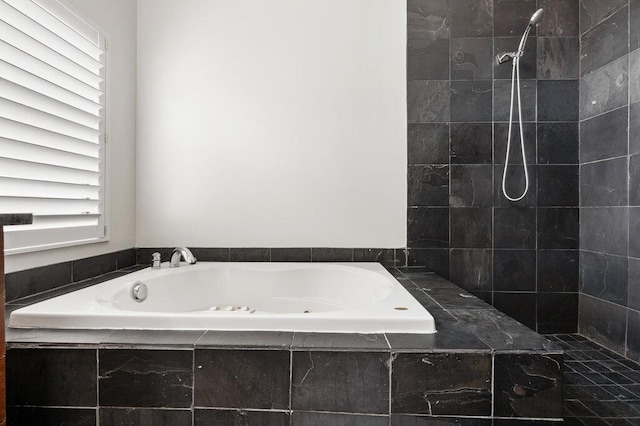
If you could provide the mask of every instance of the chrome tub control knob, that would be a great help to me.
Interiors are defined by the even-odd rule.
[[[148,289],[146,285],[142,282],[138,281],[134,285],[131,291],[131,294],[134,300],[138,302],[143,302],[147,297],[148,293]]]

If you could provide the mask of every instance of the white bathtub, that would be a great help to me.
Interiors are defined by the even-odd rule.
[[[194,265],[182,263],[180,268],[169,268],[165,262],[160,270],[150,268],[16,310],[10,316],[9,327],[36,328],[121,329],[233,330],[340,332],[375,333],[384,332],[435,333],[434,318],[400,284],[384,267],[377,263],[229,263],[201,262]],[[148,297],[140,303],[131,294],[133,286],[141,282],[147,285]],[[225,311],[231,308],[244,307],[249,310]]]

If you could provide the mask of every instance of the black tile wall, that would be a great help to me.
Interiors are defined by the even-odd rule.
[[[362,353],[356,352],[329,352],[295,351],[292,356],[291,397],[292,410],[313,411],[348,412],[379,414],[388,413],[388,405],[389,385],[388,381],[390,358],[389,354],[384,352],[377,353],[373,352]]]
[[[553,321],[560,321],[558,329],[573,331],[577,329],[579,222],[579,99],[580,57],[579,0],[507,0],[475,1],[470,0],[410,1],[408,5],[408,265],[428,267],[482,298],[501,307],[533,328],[537,328],[537,293],[546,292],[556,303],[542,311],[545,329],[553,329]],[[545,17],[528,39],[520,65],[523,129],[530,191],[522,201],[510,202],[502,194],[502,180],[509,128],[512,64],[495,65],[495,54],[515,50],[533,12],[540,7],[546,8]],[[518,123],[512,127],[506,189],[511,196],[519,195],[525,186],[519,127]],[[429,49],[429,63],[416,61],[418,48]],[[569,313],[553,312],[552,308],[573,310]],[[517,299],[528,303],[512,303]]]
[[[123,349],[101,349],[100,358],[98,385],[99,389],[99,403],[101,407],[152,407],[191,408],[193,390],[192,375],[192,351],[184,351]]]
[[[289,404],[289,365],[290,359],[288,351],[265,351],[243,350],[232,351],[224,350],[197,349],[194,354],[195,370],[194,379],[196,391],[194,397],[194,404],[199,407],[209,407],[255,409],[286,409]]]
[[[638,1],[610,0],[606,1],[580,0],[581,40],[580,168],[580,300],[579,332],[622,355],[639,360],[637,323],[640,291],[640,276],[638,270],[640,231],[635,207],[640,190],[636,154],[640,148],[640,108],[639,104],[640,54],[638,42]]]
[[[418,413],[438,415],[482,415],[487,416],[491,414],[491,356],[487,354],[474,354],[461,353],[457,354],[398,354],[393,361],[394,374],[392,378],[391,413]],[[422,389],[429,389],[426,395]]]
[[[97,349],[15,349],[7,352],[7,405],[37,406],[52,406],[95,407],[97,402],[97,388],[96,384],[97,370]],[[23,386],[22,383],[29,383],[29,386]],[[73,379],[69,380],[71,374]]]

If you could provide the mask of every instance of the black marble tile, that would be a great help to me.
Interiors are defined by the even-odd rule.
[[[72,281],[80,281],[98,276],[116,270],[116,253],[108,253],[110,254],[105,254],[72,261]]]
[[[520,79],[535,79],[537,70],[537,41],[535,37],[529,37],[525,45],[523,55],[520,59]],[[494,37],[494,56],[504,52],[512,52],[517,50],[521,39],[521,35],[514,37]],[[509,62],[494,65],[494,79],[498,79],[511,80],[513,69],[513,62]],[[522,26],[520,31],[524,31],[525,26]]]
[[[230,248],[190,248],[194,256],[198,261],[211,262],[228,262],[230,259]]]
[[[537,200],[538,206],[551,207],[555,206],[558,207],[564,206],[571,207],[579,205],[579,165],[539,165],[537,175]]]
[[[390,333],[386,334],[388,340],[394,353],[429,352],[444,352],[454,350],[465,350],[488,351],[489,347],[463,326],[455,320],[453,321],[439,321],[436,317],[436,326],[437,332],[432,334],[402,334]]]
[[[28,343],[30,347],[41,347],[66,344],[82,347],[94,348],[107,337],[114,333],[114,330],[97,330],[75,329],[36,329],[6,328],[6,340],[9,347],[20,347],[21,344]]]
[[[621,306],[616,305],[581,293],[579,303],[579,333],[599,343],[608,348],[620,353],[624,351],[626,332],[626,325],[627,309]]]
[[[409,208],[407,213],[408,239],[408,246],[412,248],[439,248],[448,247],[449,243],[449,209],[445,208]]]
[[[579,35],[579,0],[566,0],[562,1],[554,0],[538,0],[538,6],[545,10],[544,17],[537,26],[537,36],[567,37],[574,37]]]
[[[494,307],[524,325],[534,330],[536,329],[536,293],[527,293],[521,292],[517,293],[503,292],[495,292],[493,296],[493,303]]]
[[[537,211],[537,231],[538,249],[579,249],[579,209],[575,208],[539,208]]]
[[[537,196],[536,185],[537,177],[537,169],[535,165],[528,165],[527,170],[529,178],[529,185],[527,189],[525,171],[522,165],[515,164],[507,166],[505,186],[506,192],[511,198],[518,198],[524,196],[521,200],[513,202],[506,198],[503,191],[504,165],[496,165],[494,168],[494,205],[497,207],[535,207]],[[525,195],[524,190],[528,190]]]
[[[540,333],[573,333],[577,332],[578,322],[578,292],[573,293],[537,293],[537,331]]]
[[[627,154],[627,147],[628,109],[624,107],[595,117],[585,121],[580,124],[580,161],[584,163],[622,156]],[[608,143],[602,143],[605,139]]]
[[[61,408],[39,407],[15,407],[9,406],[7,409],[7,425],[27,425],[50,426],[58,426],[62,425],[67,426],[96,426],[96,409],[78,408]]]
[[[322,350],[333,351],[381,351],[388,350],[389,346],[383,334],[326,333],[296,332],[291,346],[292,350],[299,351],[303,350],[310,351],[308,350],[318,351]]]
[[[629,253],[628,253],[630,257],[640,258],[640,238],[637,237],[640,236],[640,208],[636,207],[631,207],[628,209],[629,219]]]
[[[270,248],[230,248],[230,262],[270,262]]]
[[[408,81],[417,80],[428,80],[449,79],[449,1],[445,0],[428,1],[422,0],[408,0],[407,5],[407,77]]]
[[[441,426],[451,425],[462,426],[492,426],[493,422],[491,419],[471,418],[461,418],[443,417],[439,416],[436,418],[429,416],[410,415],[402,414],[393,414],[391,417],[391,426],[428,426],[432,425]]]
[[[195,349],[195,386],[194,403],[196,407],[209,407],[263,409],[289,409],[289,352],[285,350],[241,350]]]
[[[623,256],[627,256],[628,228],[628,209],[623,207],[621,208],[611,208],[604,207],[600,208],[582,208],[580,216],[580,241],[581,249],[596,252],[613,254]]]
[[[578,123],[542,123],[537,125],[537,146],[538,164],[578,164],[579,140],[583,141],[579,138]]]
[[[231,349],[276,349],[287,350],[290,348],[293,337],[293,332],[271,331],[244,331],[240,333],[233,331],[222,331],[208,330],[202,337],[197,340],[195,346],[200,349],[204,348]]]
[[[493,117],[494,121],[504,122],[508,122],[510,117],[511,87],[511,80],[494,80],[494,96]],[[522,117],[524,122],[532,122],[536,120],[536,80],[526,79],[521,79],[521,97]],[[515,93],[513,107],[513,117],[516,124],[518,119],[517,92]],[[519,132],[519,128],[515,125],[514,128]],[[536,157],[528,157],[533,161]],[[533,134],[533,141],[535,141],[535,133]],[[534,133],[536,127],[533,125]]]
[[[630,104],[629,109],[629,154],[640,154],[640,102]]]
[[[633,155],[629,157],[629,206],[640,206],[640,155]]]
[[[97,362],[95,349],[11,349],[7,351],[6,360],[7,405],[55,406],[74,406],[87,407],[96,406],[97,400],[96,392]]]
[[[391,412],[396,413],[417,413],[439,415],[483,415],[487,416],[491,414],[491,382],[492,370],[490,354],[459,353],[435,354],[403,354],[397,354],[393,361],[391,400]]]
[[[72,266],[71,262],[65,262],[6,274],[5,279],[5,293],[6,301],[12,301],[27,296],[35,294],[71,283],[72,279]]]
[[[629,2],[630,12],[630,22],[629,26],[630,32],[630,38],[629,42],[630,46],[630,50],[633,51],[640,48],[640,1],[636,0],[632,0]]]
[[[611,0],[606,2],[599,0],[580,0],[580,29],[583,34],[610,16],[616,11],[622,7],[627,3],[625,0]]]
[[[99,374],[98,381],[100,406],[127,407],[160,407],[187,408],[191,407],[193,388],[193,352],[188,350],[150,350],[128,349],[99,349]]]
[[[389,410],[389,374],[390,354],[386,352],[305,352],[293,352],[292,364],[291,389],[291,406],[292,410],[317,411],[348,412],[379,414],[387,414]]]
[[[311,248],[271,248],[271,262],[311,262]]]
[[[493,291],[536,291],[536,254],[535,250],[494,250],[493,267]]]
[[[494,123],[495,130],[494,141],[494,152],[495,164],[504,164],[506,157],[506,150],[508,141],[509,127],[507,123]],[[525,148],[525,157],[529,165],[534,164],[536,159],[536,125],[533,123],[524,123],[523,128]],[[511,134],[511,145],[509,153],[509,164],[514,165],[523,164],[522,157],[522,153],[519,124],[515,122],[512,127]]]
[[[536,0],[494,0],[494,35],[498,37],[501,36],[521,36],[524,30],[527,26],[532,15],[536,10]],[[531,35],[535,35],[535,26],[531,31]]]
[[[408,126],[408,164],[447,164],[449,161],[449,124],[410,124]]]
[[[479,2],[476,0],[453,0],[451,4],[451,37],[489,37],[493,36],[493,0]]]
[[[484,165],[451,165],[451,172],[450,205],[453,207],[475,207],[492,206],[493,202],[493,166],[489,164]]]
[[[390,421],[389,416],[377,415],[360,415],[337,413],[328,413],[310,412],[294,411],[292,415],[292,426],[322,426],[326,425],[339,426],[388,426]]]
[[[409,81],[407,84],[407,101],[408,123],[448,122],[450,119],[450,81],[436,81],[432,80],[428,81],[420,80],[422,81]]]
[[[537,288],[539,292],[577,292],[579,285],[579,258],[577,250],[537,250]]]
[[[408,81],[428,80],[447,80],[449,75],[449,56],[450,42],[448,39],[438,38],[434,39],[428,38],[409,38],[407,41],[407,77]],[[441,22],[446,23],[446,19]]]
[[[494,207],[494,248],[531,249],[536,249],[536,210],[532,208],[504,207]]]
[[[276,411],[260,411],[238,410],[222,410],[196,409],[194,413],[194,426],[249,426],[253,425],[260,426],[289,426],[291,424],[291,417],[288,412]]]
[[[520,417],[551,418],[562,418],[562,355],[522,354],[496,354],[494,363],[495,391],[496,398],[495,400],[494,415],[504,417],[516,416]]]
[[[191,410],[178,410],[158,409],[136,408],[99,408],[100,426],[167,426],[192,425],[192,415]]]
[[[578,37],[566,38],[553,37],[549,38],[544,37],[537,40],[537,74],[539,79],[575,79],[579,78],[579,61],[580,41]],[[555,3],[561,3],[556,1]]]
[[[628,305],[630,309],[640,310],[640,259],[629,258],[628,261]]]
[[[496,310],[480,310],[458,309],[450,309],[450,312],[471,331],[483,341],[497,351],[517,351],[521,350],[534,351],[539,351],[560,350],[559,346],[543,337],[507,315]]]
[[[104,346],[111,346],[135,348],[146,347],[163,347],[170,348],[181,347],[192,348],[196,342],[204,335],[204,331],[188,330],[116,330],[103,338],[100,343]]]
[[[455,38],[451,40],[451,80],[488,80],[492,79],[493,69],[493,38]]]
[[[537,119],[540,121],[577,121],[579,116],[579,80],[539,80],[537,83]]]
[[[492,259],[491,250],[459,250],[455,249],[451,251],[450,279],[453,283],[469,291],[492,291]]]
[[[629,103],[635,103],[640,101],[640,50],[635,50],[629,54]]]
[[[628,46],[629,29],[628,24],[628,7],[623,7],[611,16],[588,31],[581,38],[581,58],[580,62],[581,74],[585,75],[629,53]]]
[[[408,206],[448,206],[449,202],[449,165],[408,165]]]
[[[626,356],[636,361],[640,361],[640,312],[632,310],[628,310],[628,314],[627,337],[626,345],[627,347]]]
[[[628,77],[628,59],[624,57],[614,61],[584,77],[580,81],[580,118],[585,119],[607,112],[627,104],[628,100],[628,90],[629,84]]]
[[[343,248],[312,248],[311,253],[312,258],[312,262],[349,262],[353,261],[353,249]]]
[[[451,81],[451,98],[450,103],[451,113],[450,117],[452,122],[490,122],[492,119],[491,115],[492,105],[492,82],[487,80],[479,80],[475,81]]]
[[[628,259],[625,257],[581,251],[580,256],[580,292],[586,294],[620,305],[626,306],[628,294]]]
[[[395,250],[393,249],[367,248],[369,249],[354,249],[354,262],[377,262],[382,264],[383,266],[392,267],[396,265],[395,256]]]
[[[432,272],[436,273],[446,278],[449,278],[449,267],[450,263],[449,258],[449,249],[416,249],[412,248],[407,251],[409,252],[408,259],[408,266],[421,266]]]
[[[477,208],[455,208],[450,210],[451,224],[451,247],[456,248],[490,248],[492,244],[492,213],[491,208],[481,207]]]
[[[121,269],[129,267],[136,265],[136,252],[134,248],[129,249],[116,252],[116,269]]]
[[[451,126],[451,164],[491,164],[493,156],[493,147],[492,124],[488,123],[453,123]]]

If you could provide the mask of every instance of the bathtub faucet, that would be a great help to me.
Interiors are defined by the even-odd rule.
[[[184,258],[184,260],[190,264],[196,264],[197,260],[189,249],[185,247],[178,247],[173,250],[171,257],[170,263],[170,267],[179,267],[181,259]]]

